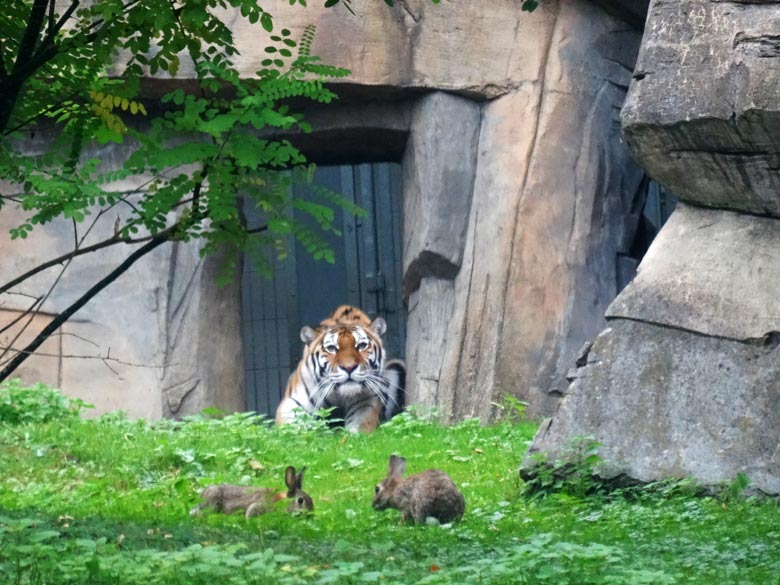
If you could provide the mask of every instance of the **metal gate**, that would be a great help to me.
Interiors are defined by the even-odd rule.
[[[330,242],[335,252],[335,264],[316,261],[298,245],[287,259],[275,263],[273,278],[262,277],[248,259],[244,264],[242,291],[243,332],[248,410],[273,416],[292,370],[300,358],[303,348],[298,334],[303,325],[315,326],[341,304],[360,306],[370,317],[383,316],[389,325],[384,337],[388,357],[404,358],[405,314],[401,296],[402,224],[401,180],[400,165],[393,163],[317,167],[314,182],[339,193],[368,212],[362,219],[336,209],[336,225],[341,225],[342,237],[332,235]],[[259,223],[257,211],[246,206],[245,212],[250,225]],[[304,187],[297,187],[293,196],[307,198],[311,196]]]

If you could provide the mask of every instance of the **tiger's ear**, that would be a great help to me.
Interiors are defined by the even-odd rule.
[[[312,342],[316,338],[317,334],[315,330],[308,326],[303,326],[300,332],[300,338],[303,342],[307,344]]]
[[[382,336],[386,332],[387,328],[387,324],[384,318],[378,316],[371,324],[371,328],[377,335]]]

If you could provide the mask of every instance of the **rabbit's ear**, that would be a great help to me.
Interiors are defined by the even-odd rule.
[[[299,490],[302,490],[302,483],[303,475],[305,471],[307,468],[307,466],[303,466],[300,471],[295,477],[295,488]]]
[[[288,489],[288,493],[292,494],[295,490],[296,486],[296,477],[295,468],[291,466],[288,466],[285,471],[285,483]]]
[[[405,458],[394,455],[391,455],[389,462],[388,477],[395,477],[400,478],[404,474],[406,462]]]

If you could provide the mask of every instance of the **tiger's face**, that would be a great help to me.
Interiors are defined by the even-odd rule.
[[[301,338],[309,343],[310,354],[309,359],[313,360],[320,379],[320,401],[339,402],[340,398],[346,398],[359,393],[373,393],[370,387],[382,370],[384,359],[384,351],[380,336],[386,328],[385,321],[379,317],[367,327],[362,325],[347,325],[341,324],[324,328],[319,334],[309,328],[304,328],[301,332]]]
[[[396,359],[385,365],[385,351],[381,336],[386,332],[387,324],[381,317],[371,320],[362,310],[350,305],[341,305],[315,329],[305,326],[300,330],[300,338],[304,343],[303,356],[289,378],[275,418],[278,425],[293,422],[300,413],[319,415],[321,409],[328,409],[334,422],[342,422],[345,429],[356,432],[372,432],[383,420],[388,420],[402,409],[404,400],[405,366]]]

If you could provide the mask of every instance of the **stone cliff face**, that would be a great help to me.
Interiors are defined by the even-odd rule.
[[[777,405],[780,400],[780,297],[776,294],[780,283],[780,173],[780,54],[777,32],[780,28],[780,2],[656,1],[651,6],[642,47],[622,116],[626,139],[639,162],[656,178],[684,201],[655,240],[639,268],[638,276],[608,308],[609,328],[601,333],[570,375],[572,383],[555,417],[542,426],[530,450],[559,457],[574,436],[590,435],[600,442],[606,476],[623,475],[644,481],[689,475],[708,485],[727,482],[744,471],[757,491],[780,494],[780,429]]]
[[[308,112],[315,131],[301,143],[317,162],[355,162],[354,156],[403,162],[404,225],[403,288],[408,301],[407,351],[410,401],[440,408],[448,417],[478,416],[487,420],[506,393],[528,401],[530,415],[549,414],[566,388],[565,373],[581,345],[605,327],[604,312],[617,292],[616,257],[630,249],[644,197],[644,175],[621,140],[619,117],[638,52],[641,32],[623,19],[641,22],[642,3],[603,2],[605,8],[586,0],[545,1],[530,15],[514,0],[434,6],[429,0],[404,0],[391,9],[380,2],[352,3],[358,14],[313,7],[302,9],[280,0],[267,6],[277,23],[298,32],[313,21],[318,31],[312,51],[328,62],[353,70],[341,104]],[[215,289],[208,264],[198,259],[197,250],[182,246],[162,252],[144,268],[149,277],[124,279],[127,302],[97,298],[104,308],[84,313],[83,320],[103,330],[90,339],[103,348],[122,340],[124,362],[155,364],[154,370],[123,370],[118,379],[99,362],[86,373],[80,362],[58,357],[59,380],[67,392],[85,393],[103,408],[125,408],[140,416],[180,415],[195,412],[210,404],[237,410],[243,402],[238,288]],[[236,19],[232,26],[242,55],[241,69],[250,76],[262,58],[263,40]],[[71,237],[65,225],[40,234],[55,246]],[[154,290],[154,302],[147,306],[135,294]],[[187,83],[186,62],[179,73],[180,82]],[[157,91],[159,80],[149,79],[149,92]],[[52,301],[49,311],[57,312],[61,306]]]
[[[409,297],[408,361],[413,373],[412,394],[418,402],[438,406],[455,417],[476,416],[487,419],[504,394],[516,394],[528,402],[531,414],[550,412],[565,387],[561,366],[573,360],[578,348],[603,324],[603,311],[616,293],[616,255],[630,246],[643,196],[641,171],[633,164],[619,138],[618,114],[625,94],[638,34],[593,8],[574,3],[561,3],[539,30],[539,45],[547,47],[539,59],[536,78],[514,91],[481,105],[481,125],[477,144],[472,193],[461,264],[450,280],[432,272]],[[437,214],[451,216],[440,201],[447,201],[446,193],[421,190],[422,195],[439,201]],[[424,172],[434,172],[433,157],[421,157]],[[421,258],[424,250],[406,249],[410,258]],[[413,152],[418,140],[413,127],[409,149]],[[420,133],[420,143],[431,141],[431,133]]]

